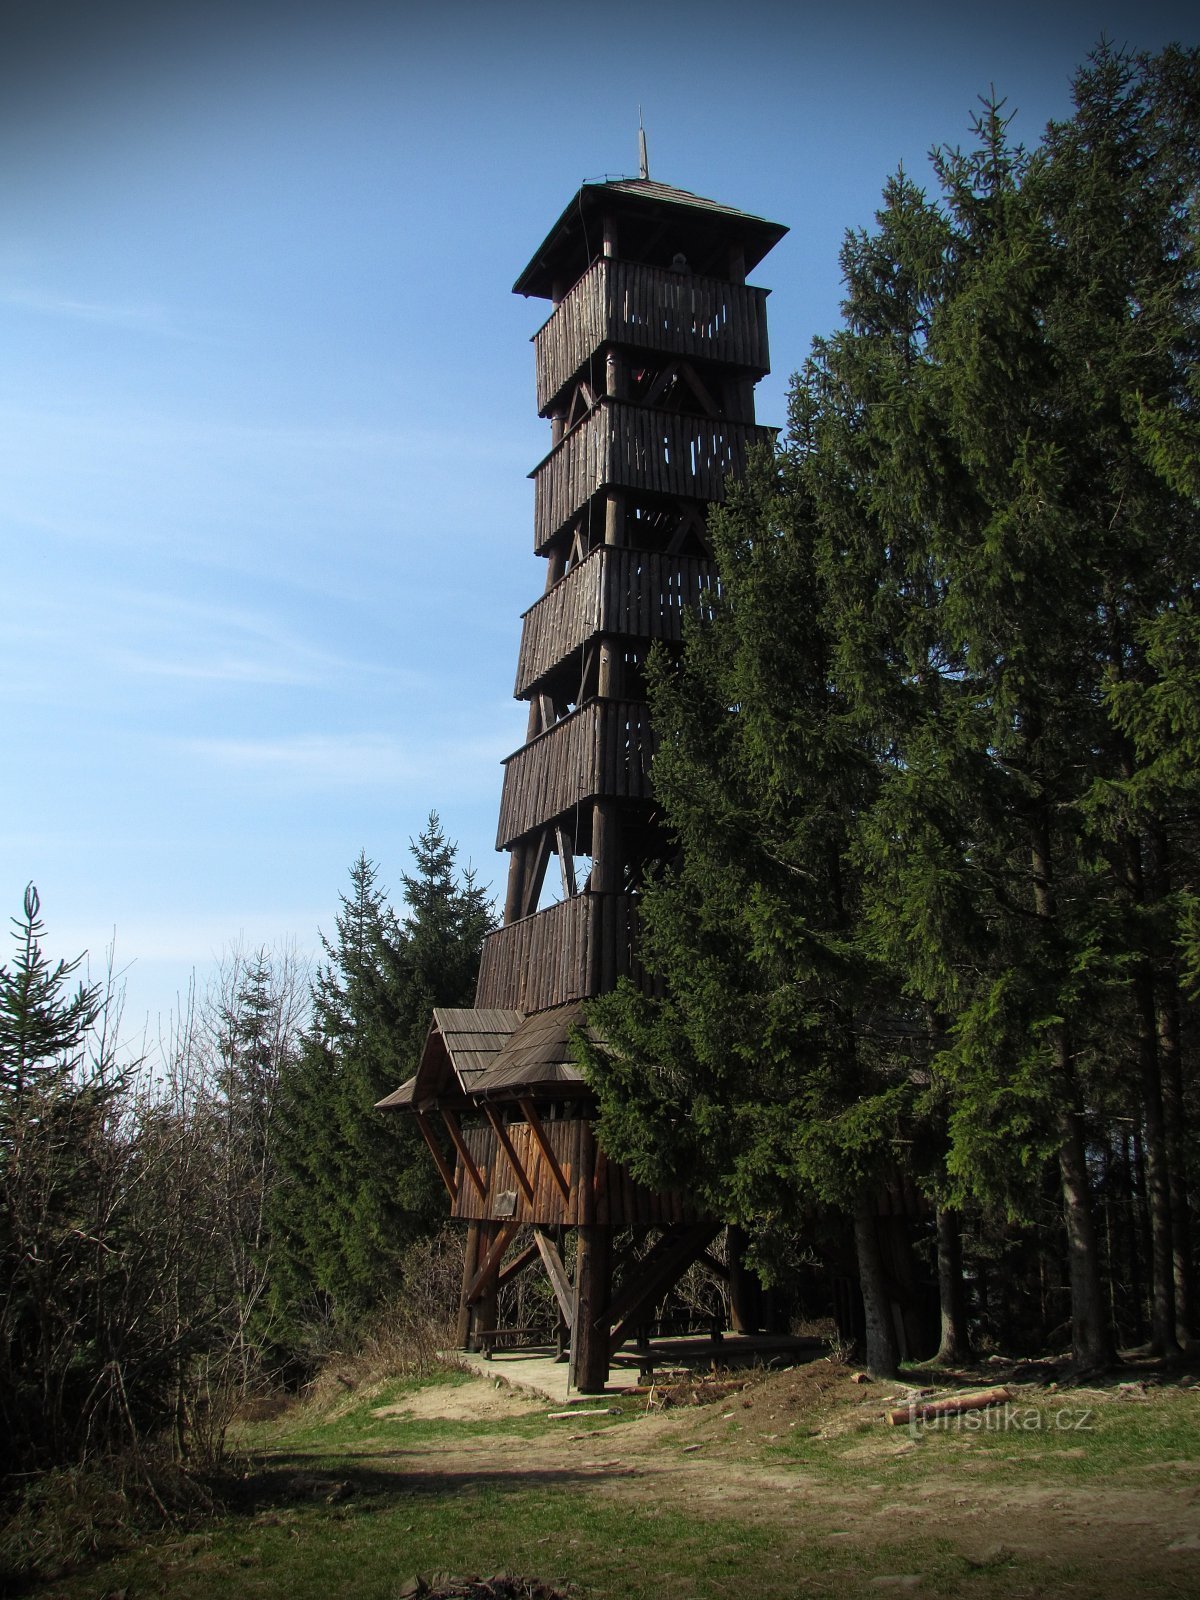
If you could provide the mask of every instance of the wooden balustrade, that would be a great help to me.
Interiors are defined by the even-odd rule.
[[[463,1159],[458,1157],[457,1195],[451,1212],[456,1218],[473,1220],[502,1219],[513,1223],[547,1226],[597,1223],[664,1228],[703,1219],[694,1199],[677,1191],[655,1191],[635,1182],[627,1168],[608,1160],[595,1141],[591,1124],[580,1116],[543,1121],[541,1132],[569,1186],[565,1196],[554,1181],[540,1141],[526,1122],[511,1120],[503,1128],[512,1153],[505,1149],[492,1126],[476,1126],[463,1129],[464,1144],[476,1171],[483,1176],[486,1191],[482,1196],[467,1178]],[[533,1193],[527,1193],[522,1177]]]
[[[506,849],[530,831],[570,812],[576,806],[599,797],[643,799],[651,794],[649,770],[654,747],[647,706],[641,702],[596,700],[570,714],[509,757],[506,761],[497,836],[497,849]]]
[[[756,380],[769,371],[766,313],[767,290],[628,262],[601,258],[584,274],[534,337],[538,410],[545,415],[573,379],[582,374],[608,344],[742,368]]]
[[[724,500],[727,478],[744,474],[748,450],[756,444],[772,444],[774,429],[681,413],[658,411],[604,399],[531,473],[535,483],[535,548],[542,554],[551,540],[602,488],[625,489],[644,493],[712,502]]]
[[[600,545],[524,614],[515,691],[516,698],[526,697],[539,682],[596,634],[618,634],[639,639],[680,640],[684,614],[704,609],[716,588],[715,566],[704,559]]]

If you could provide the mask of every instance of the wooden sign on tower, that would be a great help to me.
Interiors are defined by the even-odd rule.
[[[678,1193],[653,1193],[607,1157],[593,1135],[591,1094],[570,1057],[568,1030],[584,1025],[583,1001],[613,989],[621,975],[646,983],[637,955],[637,898],[647,865],[670,853],[650,784],[654,738],[645,697],[644,664],[653,644],[678,645],[685,613],[702,607],[717,578],[706,539],[706,513],[772,430],[754,424],[754,385],[769,370],[765,291],[745,279],[787,229],[643,177],[583,185],[516,282],[513,292],[550,298],[555,309],[534,338],[538,412],[551,423],[551,450],[535,469],[534,551],[546,562],[545,593],[524,615],[514,695],[530,703],[526,741],[506,762],[496,847],[510,854],[504,923],[485,942],[474,1009],[437,1009],[417,1074],[379,1105],[416,1115],[468,1237],[458,1334],[464,1346],[494,1338],[498,1286],[538,1261],[554,1288],[574,1386],[585,1393],[603,1389],[612,1356],[722,1228]],[[643,1235],[658,1234],[650,1251],[613,1263],[614,1234]],[[574,1274],[568,1275],[562,1246],[568,1229],[576,1233]],[[435,1117],[450,1135],[453,1164],[435,1133]],[[509,1253],[528,1227],[532,1241]]]

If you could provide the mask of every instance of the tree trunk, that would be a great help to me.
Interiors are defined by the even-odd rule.
[[[1151,1345],[1155,1354],[1165,1357],[1178,1356],[1170,1195],[1163,1102],[1158,1051],[1158,1031],[1152,971],[1147,962],[1134,980],[1134,995],[1137,1014],[1138,1053],[1144,1115],[1147,1192],[1151,1232],[1152,1274],[1151,1281]]]
[[[951,1207],[939,1206],[937,1212],[937,1257],[941,1334],[936,1360],[941,1365],[959,1364],[971,1359],[963,1265],[960,1221],[958,1212]]]
[[[1078,1086],[1065,1023],[1057,1022],[1050,1030],[1055,1090],[1058,1097],[1059,1166],[1067,1239],[1073,1349],[1076,1363],[1087,1371],[1111,1365],[1115,1355],[1106,1315],[1087,1165],[1082,1113],[1078,1104]],[[1031,873],[1035,910],[1049,941],[1053,941],[1057,924],[1048,817],[1044,807],[1033,817],[1031,829]]]
[[[1192,1235],[1190,1209],[1184,1172],[1184,1153],[1186,1146],[1186,1115],[1183,1087],[1178,991],[1174,971],[1169,971],[1160,978],[1158,989],[1158,1033],[1171,1211],[1173,1272],[1175,1292],[1176,1335],[1181,1344],[1188,1345],[1197,1332],[1195,1287],[1192,1263]]]
[[[1066,1104],[1060,1108],[1058,1122],[1060,1141],[1059,1164],[1067,1239],[1071,1301],[1073,1354],[1080,1369],[1091,1371],[1110,1367],[1115,1357],[1105,1309],[1091,1201],[1081,1113]]]
[[[747,1334],[754,1333],[759,1330],[761,1313],[759,1303],[761,1297],[757,1280],[746,1267],[744,1258],[747,1242],[745,1230],[736,1224],[730,1224],[727,1233],[727,1241],[731,1326],[734,1331]]]
[[[855,1239],[859,1278],[865,1318],[865,1365],[872,1374],[879,1377],[894,1377],[898,1372],[899,1350],[878,1236],[875,1211],[870,1196],[860,1198],[855,1213]]]

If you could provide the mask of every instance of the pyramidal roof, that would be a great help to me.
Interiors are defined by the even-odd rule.
[[[556,281],[568,288],[601,252],[604,214],[616,215],[620,237],[619,256],[667,266],[678,252],[687,257],[693,272],[727,277],[729,246],[739,244],[743,249],[746,271],[751,271],[788,230],[782,225],[650,178],[622,178],[583,183],[514,285],[514,293],[551,298]]]

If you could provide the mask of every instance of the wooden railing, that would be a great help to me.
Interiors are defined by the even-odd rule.
[[[630,895],[582,893],[497,930],[484,940],[476,997],[477,1008],[515,1008],[528,1014],[613,989],[618,976],[632,971],[633,901]]]
[[[504,1130],[516,1167],[491,1126],[467,1126],[462,1129],[463,1141],[485,1189],[481,1195],[458,1156],[453,1216],[462,1219],[494,1219],[511,1223],[572,1226],[593,1223],[664,1228],[703,1219],[693,1196],[676,1190],[656,1191],[637,1183],[626,1168],[609,1159],[597,1148],[591,1123],[581,1116],[545,1119],[537,1133],[524,1121],[507,1119]],[[566,1194],[556,1181],[546,1156],[547,1146],[566,1185]]]
[[[604,486],[709,501],[724,500],[727,477],[744,474],[748,449],[757,444],[771,444],[775,430],[723,420],[641,408],[604,399],[535,469],[535,549],[541,554],[551,540]]]
[[[765,289],[602,258],[585,273],[534,337],[539,412],[547,412],[567,385],[608,343],[736,366],[759,378],[769,371]]]
[[[699,611],[708,603],[716,585],[715,567],[704,559],[601,546],[571,570],[524,615],[514,694],[520,699],[594,635],[603,634],[672,641],[681,639],[684,614]]]
[[[497,836],[497,849],[505,849],[532,830],[570,812],[577,805],[599,797],[640,799],[650,796],[650,765],[654,749],[647,706],[641,702],[596,700],[570,714],[509,757],[506,761]]]

